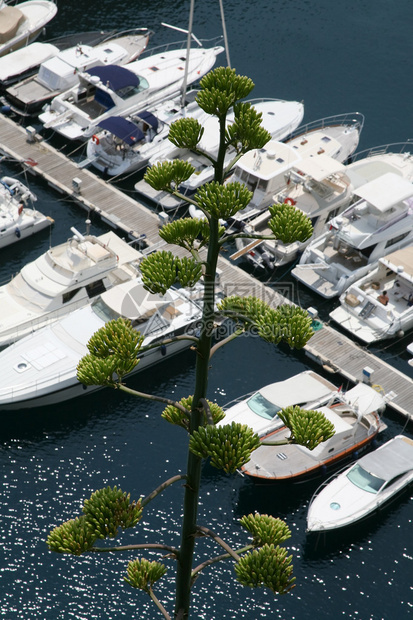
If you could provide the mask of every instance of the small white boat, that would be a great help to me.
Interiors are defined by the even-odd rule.
[[[376,436],[387,427],[380,421],[380,415],[390,398],[394,398],[394,394],[382,395],[366,384],[360,383],[345,393],[337,393],[328,404],[317,408],[334,425],[335,433],[333,437],[321,443],[313,451],[297,444],[271,445],[263,445],[269,441],[274,442],[288,440],[290,432],[285,426],[261,437],[262,445],[252,453],[250,461],[242,467],[242,473],[257,482],[280,481],[293,481],[312,478],[327,471],[329,467],[334,467],[345,459],[367,447]]]
[[[5,176],[0,179],[0,248],[5,247],[30,236],[48,227],[53,223],[53,219],[44,215],[34,208],[33,204],[37,199],[34,193],[29,190],[28,187],[15,178]]]
[[[97,237],[88,234],[84,236],[72,228],[74,235],[66,242],[52,248],[27,265],[9,282],[0,288],[0,347],[7,345],[83,306],[91,303],[96,296],[122,282],[134,279],[139,275],[138,265],[142,255],[111,231]]]
[[[88,353],[87,344],[91,336],[107,322],[120,316],[130,319],[133,325],[144,337],[143,347],[151,345],[161,345],[169,339],[173,339],[163,346],[156,346],[142,353],[139,364],[134,369],[133,374],[166,359],[190,346],[193,341],[184,339],[174,341],[174,337],[189,333],[193,334],[202,315],[202,308],[192,299],[199,297],[199,291],[192,289],[190,291],[171,289],[163,296],[147,293],[140,278],[116,286],[105,292],[90,305],[70,313],[58,321],[23,338],[0,352],[0,364],[2,371],[0,378],[0,410],[11,410],[55,404],[99,390],[99,386],[84,386],[77,379],[77,366],[81,358]]]
[[[354,193],[358,200],[339,215],[331,220],[329,229],[311,242],[304,251],[298,265],[291,271],[294,277],[315,292],[326,298],[332,298],[338,296],[357,280],[372,271],[381,257],[412,244],[413,240],[413,183],[394,173],[387,173],[358,188]]]
[[[189,117],[198,119],[201,123],[208,116],[194,100],[198,91],[194,90],[186,93],[184,103],[181,95],[163,102],[149,109],[133,112],[126,117],[115,116],[102,120],[99,124],[94,135],[88,140],[86,153],[88,158],[79,164],[82,167],[90,164],[100,171],[111,176],[117,176],[144,168],[152,157],[161,150],[167,141],[170,125],[181,118]]]
[[[146,49],[150,34],[147,29],[134,29],[111,37],[95,46],[80,44],[60,52],[41,63],[38,73],[28,77],[12,85],[5,90],[5,97],[10,106],[12,111],[20,115],[30,116],[39,112],[41,108],[59,94],[73,87],[79,83],[79,76],[81,72],[86,72],[94,67],[114,65],[124,65],[133,61]]]
[[[25,46],[0,58],[0,89],[4,90],[13,84],[33,75],[38,72],[40,65],[47,60],[57,55],[66,49],[79,45],[96,45],[116,34],[114,32],[94,31],[88,31],[86,32],[61,36],[45,42],[36,41]]]
[[[258,112],[262,113],[262,125],[271,135],[273,140],[281,140],[287,137],[301,122],[304,112],[304,107],[301,102],[272,99],[253,99],[246,101],[252,104]],[[175,158],[189,162],[196,169],[188,180],[181,184],[179,190],[183,195],[192,196],[200,186],[212,180],[214,176],[214,170],[210,160],[202,154],[195,153],[189,150],[177,148],[167,140],[164,147],[149,160],[149,165],[152,166]],[[136,191],[165,209],[174,209],[182,205],[184,201],[166,192],[158,192],[143,180],[135,184]],[[203,124],[204,134],[198,146],[199,150],[216,157],[219,146],[219,126],[217,118],[209,116]],[[223,166],[229,166],[235,155],[235,150],[229,149]],[[227,125],[233,124],[234,116],[232,111],[227,115]]]
[[[379,259],[377,266],[351,285],[340,297],[340,305],[330,313],[330,317],[357,338],[368,344],[384,339],[403,336],[405,332],[413,327],[413,244]]]
[[[351,525],[375,513],[385,506],[407,487],[413,481],[413,440],[403,435],[398,435],[373,451],[367,454],[318,489],[311,500],[308,510],[307,519],[307,532],[327,532],[342,527]]]
[[[0,56],[25,46],[38,37],[46,25],[57,13],[57,6],[53,1],[47,0],[30,0],[11,6],[7,5],[4,0],[0,0]]]
[[[362,185],[379,177],[390,171],[413,182],[413,157],[404,149],[412,143],[401,145],[390,145],[358,153],[354,157],[354,161],[344,166],[324,153],[316,157],[312,156],[304,158],[293,165],[288,173],[288,184],[283,187],[282,191],[274,194],[272,203],[288,201],[310,217],[313,227],[313,234],[306,242],[286,244],[274,239],[252,242],[247,239],[237,239],[236,243],[238,251],[255,267],[271,270],[294,261],[312,241],[327,230],[327,226],[331,219],[339,214],[355,200],[354,190]],[[245,231],[253,234],[272,235],[268,224],[270,212],[266,210],[248,222]],[[246,252],[242,250],[250,243],[254,244],[251,250]],[[388,151],[391,146],[397,151]]]
[[[278,415],[279,411],[289,406],[299,406],[304,409],[313,409],[325,404],[338,393],[338,387],[311,370],[307,370],[285,380],[276,382],[265,386],[256,391],[238,398],[224,406],[225,418],[219,422],[218,427],[234,422],[248,425],[256,433],[261,436],[281,427],[283,423]]]
[[[198,80],[212,68],[218,55],[225,50],[221,45],[208,48],[191,48],[188,53],[186,48],[178,47],[174,49],[166,48],[160,52],[153,49],[150,55],[128,64],[127,68],[115,65],[95,67],[84,73],[79,73],[79,84],[54,98],[44,109],[39,118],[46,128],[52,129],[70,140],[85,140],[94,134],[99,123],[111,116],[126,116],[133,111],[144,109],[179,93],[185,80],[185,67],[187,67],[186,82],[188,86]]]

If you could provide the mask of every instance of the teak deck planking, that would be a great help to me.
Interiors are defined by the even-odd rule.
[[[159,243],[159,218],[143,205],[125,194],[93,173],[82,168],[41,139],[29,140],[26,130],[0,113],[0,147],[2,151],[20,163],[28,171],[45,179],[50,186],[71,198],[84,209],[97,213],[108,224],[118,229],[132,240],[138,239],[144,234],[147,251],[160,247],[168,247]],[[374,370],[372,383],[378,390],[387,393],[392,391],[397,395],[388,405],[393,409],[413,421],[413,380],[364,349],[327,325],[323,325],[322,329],[317,330],[305,348],[306,354],[325,368],[355,383],[363,380],[363,368],[368,367]],[[238,267],[220,256],[219,265],[221,286],[225,295],[253,295],[265,300],[271,305],[276,306],[287,301],[284,297],[258,281]],[[76,178],[81,181],[80,192],[76,191],[72,182]]]

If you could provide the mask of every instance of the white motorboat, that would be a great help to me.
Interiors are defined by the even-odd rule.
[[[299,406],[303,409],[313,409],[326,404],[338,393],[338,387],[311,370],[307,370],[285,380],[266,385],[258,390],[242,396],[224,406],[225,418],[219,422],[218,427],[234,422],[247,425],[260,436],[281,427],[283,423],[278,415],[279,411],[289,406]]]
[[[28,263],[12,280],[0,288],[0,347],[7,345],[46,325],[50,324],[67,314],[92,302],[94,298],[103,292],[122,282],[134,279],[139,275],[138,265],[142,255],[111,231],[97,237],[88,234],[84,236],[73,228],[73,236],[66,242],[51,248],[32,262]]]
[[[379,259],[377,266],[351,285],[340,297],[340,305],[329,314],[332,319],[359,339],[368,344],[380,340],[400,336],[413,327],[413,244]]]
[[[0,56],[25,46],[38,37],[46,25],[57,13],[57,6],[53,1],[47,0],[30,0],[11,6],[7,5],[4,0],[0,0]]]
[[[398,435],[375,450],[365,455],[349,467],[320,487],[313,496],[308,509],[307,520],[307,532],[326,532],[357,523],[361,520],[372,515],[387,505],[413,481],[413,440],[403,435]]]
[[[285,426],[261,437],[261,445],[252,453],[250,461],[242,467],[242,472],[257,482],[280,481],[293,481],[312,478],[327,471],[329,467],[334,467],[347,458],[367,447],[372,441],[386,426],[381,422],[379,414],[385,409],[386,404],[395,394],[382,395],[366,384],[360,383],[344,394],[339,392],[326,406],[317,407],[335,427],[335,435],[312,450],[297,444],[265,445],[265,442],[274,442],[288,440],[290,432]]]
[[[186,93],[183,103],[182,94],[158,104],[150,109],[146,109],[130,114],[126,117],[113,116],[101,121],[94,135],[89,140],[87,144],[87,159],[78,164],[82,167],[90,164],[100,171],[111,176],[117,176],[144,168],[148,163],[149,159],[157,153],[167,141],[170,125],[181,118],[188,117],[195,118],[202,122],[208,115],[200,108],[194,100],[198,91],[194,90]]]
[[[64,50],[77,45],[96,45],[116,34],[114,32],[94,31],[88,31],[86,32],[62,36],[43,42],[36,41],[25,46],[0,58],[0,89],[4,90],[13,84],[33,75],[38,72],[40,65],[47,60],[57,55]]]
[[[341,294],[352,284],[373,269],[381,257],[412,244],[413,240],[413,183],[393,173],[387,173],[363,185],[354,192],[358,200],[330,222],[330,228],[310,243],[303,252],[299,264],[291,271],[294,277],[315,292],[326,298],[332,298]]]
[[[307,157],[293,165],[288,175],[288,182],[279,193],[274,194],[272,203],[288,201],[310,217],[313,227],[313,235],[305,242],[297,242],[286,244],[279,240],[271,239],[255,242],[242,238],[236,240],[238,255],[242,255],[255,267],[273,269],[294,261],[312,241],[324,232],[331,219],[339,214],[354,201],[354,190],[364,184],[377,178],[390,171],[413,182],[413,157],[404,149],[412,143],[401,145],[391,145],[357,153],[351,163],[344,166],[324,154]],[[272,233],[268,225],[270,213],[267,209],[248,222],[245,231],[252,234],[271,235]],[[253,246],[248,252],[243,249],[251,242]],[[389,151],[390,147],[396,151]]]
[[[0,352],[0,363],[2,370],[0,378],[0,410],[30,408],[59,403],[75,397],[91,393],[100,386],[84,386],[77,379],[77,366],[81,358],[88,354],[87,344],[91,336],[107,322],[121,316],[130,319],[134,327],[144,336],[143,347],[166,343],[162,346],[147,349],[140,357],[140,361],[133,371],[135,373],[163,360],[189,347],[193,341],[188,339],[173,339],[188,333],[193,335],[197,324],[202,316],[202,309],[191,297],[200,294],[194,288],[190,291],[171,289],[163,296],[147,293],[140,278],[116,286],[105,292],[90,305],[70,313],[62,319],[23,338]]]
[[[33,204],[37,199],[36,195],[28,189],[28,187],[15,178],[5,176],[0,179],[0,248],[5,247],[30,236],[48,227],[53,223],[53,219],[44,215],[34,208]]]
[[[55,96],[73,87],[79,83],[79,76],[81,72],[87,72],[94,67],[114,65],[124,65],[136,60],[147,46],[150,34],[147,29],[136,29],[129,31],[123,32],[106,40],[95,46],[80,44],[60,52],[42,63],[37,74],[28,77],[12,85],[5,90],[5,97],[14,113],[29,116],[39,112],[43,106],[51,101]]]
[[[281,140],[290,134],[292,130],[300,124],[304,113],[304,107],[301,102],[272,99],[252,99],[247,101],[255,107],[258,112],[262,113],[262,125],[271,135],[274,140]],[[177,148],[168,141],[166,141],[163,149],[159,150],[149,161],[150,166],[175,158],[189,162],[196,169],[188,180],[181,184],[179,190],[183,195],[192,196],[200,186],[212,180],[214,176],[214,169],[209,159],[203,155],[184,149]],[[135,190],[140,194],[151,200],[165,209],[172,209],[182,205],[184,201],[168,193],[154,191],[146,181],[142,180],[135,184]],[[219,146],[219,129],[218,118],[209,116],[203,124],[204,134],[198,146],[199,150],[216,157]],[[235,155],[235,150],[229,149],[223,166],[229,166]],[[227,125],[234,123],[234,114],[231,110],[227,117]]]
[[[83,140],[92,136],[100,122],[112,116],[126,116],[133,111],[146,108],[179,93],[184,83],[188,86],[198,80],[212,68],[218,55],[225,50],[221,45],[208,48],[191,48],[188,53],[186,48],[178,47],[170,50],[168,46],[162,51],[153,50],[150,55],[128,64],[127,68],[118,65],[95,67],[85,73],[79,73],[79,84],[54,98],[50,104],[46,105],[39,117],[45,128],[49,128],[72,140]]]

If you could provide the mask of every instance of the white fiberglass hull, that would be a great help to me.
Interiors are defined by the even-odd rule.
[[[17,30],[11,38],[0,44],[0,57],[26,45],[35,39],[41,32],[46,25],[57,13],[57,7],[55,3],[48,0],[28,0],[28,1],[15,5],[14,8],[19,10],[22,14],[23,18],[20,22]],[[1,18],[1,9],[0,11],[0,20]]]

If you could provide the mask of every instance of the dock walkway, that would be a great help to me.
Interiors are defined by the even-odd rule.
[[[26,170],[45,179],[50,186],[71,198],[84,209],[98,213],[103,220],[133,240],[144,239],[148,251],[159,246],[159,218],[142,204],[125,194],[90,171],[81,168],[46,142],[38,139],[32,140],[24,129],[5,116],[0,114],[0,150],[20,163]],[[388,404],[391,408],[413,421],[413,380],[327,325],[317,330],[305,348],[306,354],[324,367],[354,383],[363,380],[363,369],[368,367],[374,371],[372,382],[377,389],[386,393],[393,391],[397,396]],[[220,258],[219,263],[221,285],[225,295],[254,295],[275,306],[286,301],[283,296],[261,283],[241,269],[224,258]]]

